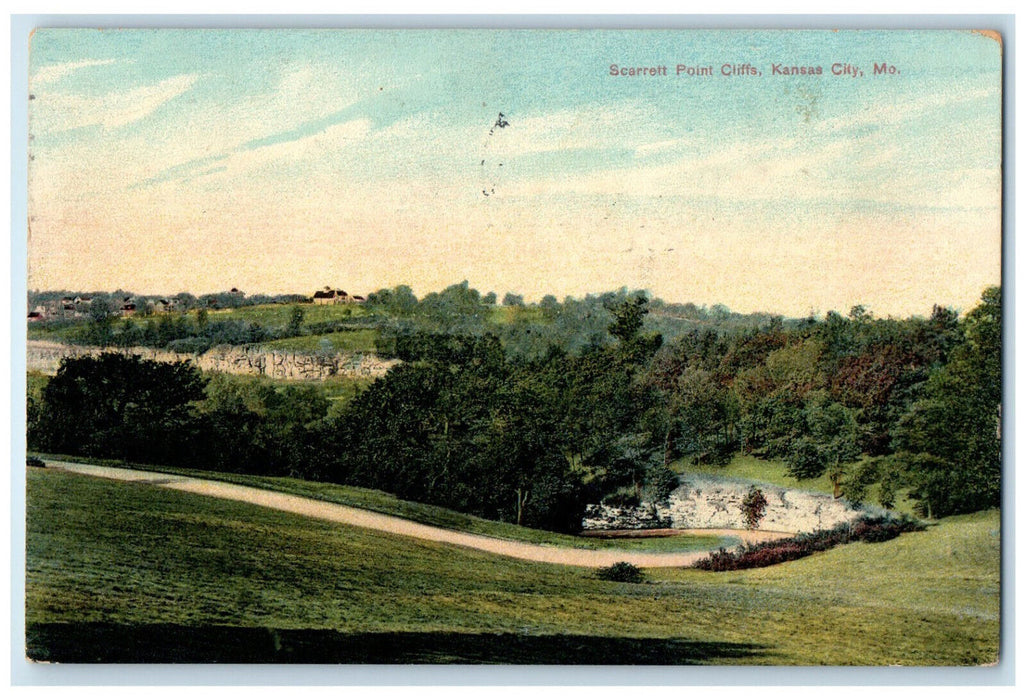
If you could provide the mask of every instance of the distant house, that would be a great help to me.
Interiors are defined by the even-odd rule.
[[[313,302],[316,304],[335,304],[348,303],[353,299],[344,290],[338,289],[333,289],[328,285],[322,290],[316,291],[313,296]]]
[[[126,301],[121,305],[120,312],[121,316],[125,317],[134,316],[137,310],[137,306],[134,302]]]
[[[32,311],[28,313],[27,318],[28,322],[39,322],[45,320],[45,316],[39,311]]]
[[[352,302],[357,303],[365,303],[366,299],[363,296],[355,295],[351,297]]]

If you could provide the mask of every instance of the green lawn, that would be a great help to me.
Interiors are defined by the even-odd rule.
[[[769,569],[717,574],[693,570],[649,570],[646,584],[601,582],[590,570],[526,562],[294,516],[246,504],[48,470],[28,470],[26,616],[31,654],[36,658],[183,660],[353,660],[768,664],[975,665],[996,661],[999,629],[999,514],[995,511],[945,520],[928,530],[879,544],[854,544]]]
[[[332,305],[310,304],[266,304],[262,305],[244,306],[233,309],[210,310],[207,315],[210,320],[239,320],[258,323],[267,328],[286,326],[289,322],[293,307],[298,306],[303,312],[303,324],[356,319],[367,315],[367,309],[361,304],[342,304]],[[188,314],[193,317],[196,312],[194,311]]]
[[[670,465],[673,470],[683,475],[690,474],[708,475],[762,482],[779,486],[823,493],[832,493],[832,486],[829,479],[824,475],[816,479],[798,481],[786,474],[786,465],[781,459],[765,460],[748,455],[736,454],[728,464],[723,466],[692,465],[685,459],[678,460]]]
[[[44,327],[40,324],[29,324],[27,331],[27,340],[39,340],[60,343],[66,342],[85,325],[85,321],[61,326]]]
[[[379,332],[374,329],[356,329],[317,335],[306,335],[260,343],[260,347],[276,350],[284,350],[305,353],[312,353],[321,351],[326,349],[334,352],[359,353],[376,353],[376,342]]]

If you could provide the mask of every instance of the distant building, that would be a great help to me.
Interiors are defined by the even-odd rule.
[[[159,313],[169,313],[177,309],[179,305],[177,299],[159,299],[154,305],[154,310]]]
[[[313,303],[318,304],[337,304],[348,303],[353,300],[344,290],[338,289],[333,289],[328,285],[322,290],[316,291],[313,296]]]

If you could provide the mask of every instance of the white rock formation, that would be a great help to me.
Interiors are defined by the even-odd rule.
[[[589,505],[581,526],[586,530],[670,528],[679,529],[702,528],[722,528],[745,529],[741,503],[753,483],[702,476],[687,476],[665,502],[643,503],[635,508],[618,508],[602,505]],[[799,533],[831,528],[856,519],[864,512],[851,507],[846,501],[833,499],[830,495],[814,493],[765,484],[753,484],[762,491],[767,501],[766,511],[757,529],[762,530]]]

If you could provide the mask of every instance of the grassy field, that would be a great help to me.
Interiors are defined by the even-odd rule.
[[[376,342],[379,332],[374,329],[356,329],[317,335],[300,336],[261,343],[260,347],[276,350],[284,350],[305,353],[314,353],[322,350],[339,351],[349,353],[376,353]]]
[[[144,469],[255,487],[362,509],[403,518],[427,525],[503,539],[538,544],[544,544],[583,549],[621,549],[656,552],[705,551],[721,546],[732,547],[740,543],[737,538],[729,537],[687,535],[643,538],[605,539],[567,535],[477,517],[439,506],[403,500],[391,494],[378,490],[291,478],[237,474],[161,466],[140,466]],[[57,459],[109,465],[126,466],[117,461],[67,456],[39,455],[45,460]]]
[[[999,629],[999,513],[991,512],[943,520],[931,529],[884,543],[850,545],[769,569],[720,574],[693,570],[649,570],[646,584],[601,582],[590,570],[526,562],[307,519],[244,504],[47,470],[28,470],[26,608],[29,653],[32,657],[73,661],[371,661],[547,663],[973,665],[996,661]]]
[[[366,308],[358,304],[323,305],[319,304],[264,304],[262,305],[244,306],[233,309],[212,310],[208,312],[210,320],[241,320],[247,322],[255,322],[269,328],[288,325],[294,305],[303,311],[303,323],[307,324],[354,319],[367,315]],[[189,312],[189,317],[194,317],[196,312]]]
[[[320,305],[310,304],[263,304],[230,309],[208,310],[208,320],[213,321],[243,321],[247,323],[257,323],[266,328],[271,329],[288,326],[293,307],[298,306],[303,312],[303,324],[355,320],[368,315],[367,308],[358,304]],[[28,324],[28,339],[60,341],[65,340],[79,328],[88,324],[88,318],[79,318],[62,327],[52,327],[48,328],[38,324]],[[147,316],[135,316],[130,318],[137,326],[142,327],[150,321],[157,323],[161,317],[160,313]],[[195,324],[198,309],[184,313],[190,324]],[[123,323],[121,319],[116,319],[115,324]],[[173,318],[180,314],[174,313]]]

